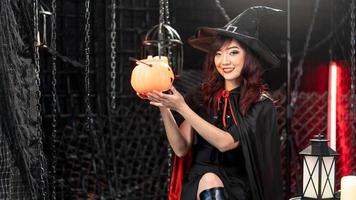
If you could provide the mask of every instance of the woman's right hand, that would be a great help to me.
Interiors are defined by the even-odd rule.
[[[155,91],[149,92],[147,94],[151,104],[158,107],[166,107],[172,110],[178,111],[178,112],[187,105],[186,104],[183,96],[172,86],[171,89],[171,94],[166,94],[162,92]]]

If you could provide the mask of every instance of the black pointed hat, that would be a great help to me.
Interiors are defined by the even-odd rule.
[[[208,52],[212,43],[215,39],[216,35],[220,35],[230,37],[238,40],[238,41],[243,43],[247,46],[253,51],[264,61],[270,66],[263,66],[266,67],[275,67],[279,65],[280,61],[269,48],[265,45],[258,39],[260,19],[263,17],[284,11],[272,8],[263,6],[254,6],[256,7],[251,7],[244,11],[228,23],[223,27],[221,28],[199,27],[194,37],[189,38],[188,43],[193,47],[204,52]]]

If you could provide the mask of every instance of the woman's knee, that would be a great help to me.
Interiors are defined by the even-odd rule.
[[[213,199],[220,200],[226,200],[224,189],[224,186],[220,178],[214,173],[206,173],[201,177],[198,188],[197,197],[198,200],[209,200]]]
[[[220,178],[214,173],[209,172],[209,173],[204,174],[201,178],[199,182],[198,190],[198,194],[202,191],[207,189],[219,187],[224,187],[224,186]]]

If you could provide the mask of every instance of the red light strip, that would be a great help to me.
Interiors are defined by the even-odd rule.
[[[328,100],[328,120],[327,133],[329,141],[330,147],[335,150],[336,150],[336,110],[337,90],[337,80],[338,76],[337,72],[338,72],[337,66],[335,62],[331,62],[329,67],[329,71]]]

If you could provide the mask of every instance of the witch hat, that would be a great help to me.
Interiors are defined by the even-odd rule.
[[[259,27],[261,18],[273,14],[284,12],[285,11],[264,6],[255,6],[247,9],[240,14],[228,23],[222,28],[200,27],[197,30],[196,35],[188,39],[188,43],[193,47],[197,49],[205,52],[209,51],[211,45],[215,39],[217,35],[227,36],[235,39],[244,44],[248,47],[261,59],[267,63],[267,65],[263,65],[265,69],[271,67],[277,67],[280,63],[280,61],[268,47],[259,40]]]

